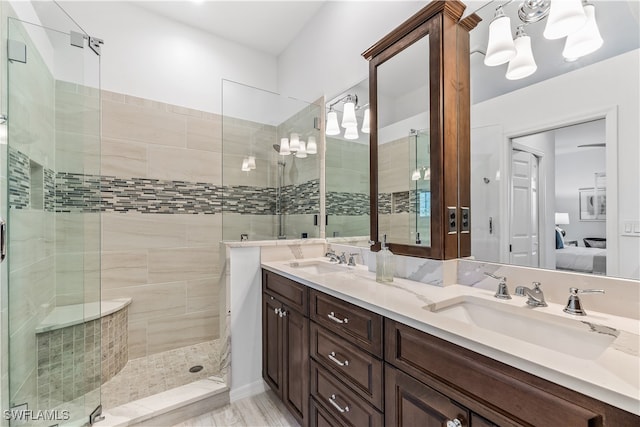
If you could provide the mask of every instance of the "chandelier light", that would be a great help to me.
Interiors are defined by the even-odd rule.
[[[290,155],[291,153],[289,141],[289,139],[285,137],[281,139],[279,153],[281,155]]]
[[[291,151],[298,151],[300,148],[300,144],[299,135],[296,133],[290,133],[289,147]]]
[[[331,106],[327,116],[326,135],[332,136],[341,134],[340,128],[338,122],[337,113]]]
[[[329,109],[327,116],[325,134],[329,136],[339,135],[341,131],[340,127],[344,128],[344,138],[354,140],[359,138],[358,127],[358,120],[356,115],[356,111],[369,105],[358,106],[358,95],[346,94],[329,104]],[[361,131],[366,134],[370,133],[370,109],[365,108]],[[338,116],[334,106],[340,102],[344,103],[342,122],[338,125]]]
[[[353,127],[357,127],[357,121],[355,111],[355,103],[353,97],[350,95],[348,95],[344,105],[344,111],[341,126],[346,129]]]
[[[306,152],[309,154],[317,154],[317,145],[316,140],[314,136],[309,136],[306,148]]]
[[[347,127],[344,134],[344,138],[350,140],[355,140],[359,138],[358,129],[357,131],[357,126]]]
[[[552,0],[551,3],[546,25],[543,33],[544,37],[551,40],[565,37],[579,30],[586,23],[587,19],[581,0]]]
[[[299,148],[295,155],[298,158],[306,158],[307,156],[306,146],[305,141],[301,140],[299,142]]]
[[[363,122],[361,130],[363,133],[368,134],[370,133],[370,110],[368,107],[364,112]]]

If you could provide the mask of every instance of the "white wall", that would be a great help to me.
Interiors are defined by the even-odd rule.
[[[205,32],[188,27],[124,2],[92,1],[62,1],[61,4],[90,35],[104,39],[101,69],[103,89],[215,113],[220,113],[222,79],[229,79],[260,88],[275,91],[277,87],[277,66],[275,57],[220,38]]]
[[[360,55],[366,50],[424,6],[430,1],[328,1],[297,37],[278,58],[278,92],[304,100],[312,100],[324,95],[331,98],[368,77],[368,62]]]
[[[565,212],[569,214],[570,224],[559,226],[566,231],[565,240],[577,240],[579,246],[584,246],[583,237],[606,237],[606,227],[604,221],[579,221],[579,188],[593,187],[595,180],[594,173],[607,171],[603,148],[584,148],[577,152],[571,152],[556,155],[556,212]]]
[[[471,129],[495,124],[503,128],[502,159],[503,165],[507,160],[507,138],[529,134],[537,131],[550,129],[564,123],[575,123],[613,111],[617,112],[617,122],[607,121],[607,134],[616,137],[618,148],[618,157],[607,156],[607,171],[616,171],[619,178],[619,195],[607,193],[608,211],[607,231],[608,245],[612,235],[617,244],[608,252],[621,255],[608,257],[608,270],[617,276],[637,279],[640,275],[640,238],[621,235],[619,223],[640,218],[640,167],[640,143],[640,129],[638,125],[640,94],[639,68],[640,60],[640,50],[635,50],[572,72],[472,106],[471,117]],[[618,184],[609,173],[608,184]],[[505,195],[507,190],[506,185],[500,190]]]

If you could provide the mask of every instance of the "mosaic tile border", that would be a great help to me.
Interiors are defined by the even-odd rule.
[[[370,202],[369,193],[330,192],[326,193],[326,214],[329,215],[356,216],[369,215]]]

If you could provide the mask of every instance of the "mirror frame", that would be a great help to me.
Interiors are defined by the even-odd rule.
[[[370,111],[370,215],[371,251],[380,251],[378,215],[378,164],[377,67],[389,60],[402,51],[425,36],[429,34],[429,106],[431,173],[431,246],[388,243],[390,250],[395,254],[434,259],[451,259],[470,255],[471,248],[470,227],[470,97],[469,33],[481,20],[475,13],[461,19],[466,6],[459,0],[438,0],[430,3],[363,53],[363,57],[369,61]],[[467,220],[464,231],[460,225],[462,207],[466,208]],[[448,220],[450,209],[455,211],[451,232]]]

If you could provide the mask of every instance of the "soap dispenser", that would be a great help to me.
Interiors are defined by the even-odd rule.
[[[382,241],[381,245],[381,249],[376,255],[376,281],[383,283],[393,282],[394,271],[394,267],[393,254],[387,246],[386,241],[386,234],[385,234]]]

